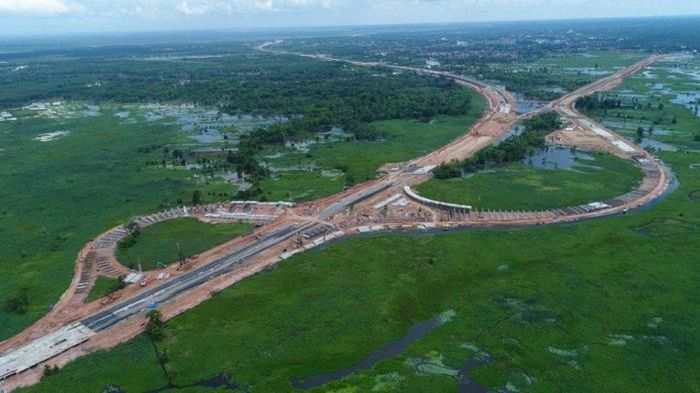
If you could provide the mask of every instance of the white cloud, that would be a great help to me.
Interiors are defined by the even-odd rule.
[[[199,15],[203,14],[207,12],[209,8],[207,4],[191,4],[187,1],[183,1],[175,8],[180,12],[186,15]]]
[[[345,0],[181,0],[174,8],[178,12],[185,15],[217,15],[223,13],[269,12],[278,12],[309,9],[332,9],[338,3]],[[368,0],[360,0],[355,2],[358,6]],[[167,13],[167,5],[160,8]]]
[[[70,3],[60,0],[0,0],[0,13],[6,12],[11,13],[45,14],[63,14],[84,9],[79,5]]]

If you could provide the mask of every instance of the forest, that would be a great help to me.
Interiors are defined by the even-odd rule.
[[[186,48],[176,47],[165,53],[158,47],[108,47],[90,50],[76,49],[60,58],[44,52],[44,56],[36,58],[34,53],[16,55],[0,66],[0,108],[20,107],[39,100],[80,100],[98,102],[138,103],[143,102],[184,102],[217,107],[225,113],[288,117],[289,121],[255,133],[254,138],[259,143],[282,143],[286,140],[306,137],[337,126],[354,135],[359,140],[373,140],[380,136],[367,124],[377,120],[412,119],[427,121],[437,115],[458,115],[466,113],[470,106],[470,95],[450,80],[394,72],[383,68],[367,69],[339,63],[322,62],[290,56],[276,56],[255,51],[248,46],[209,44],[206,52],[181,54]]]

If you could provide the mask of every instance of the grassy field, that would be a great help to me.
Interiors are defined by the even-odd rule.
[[[489,352],[495,360],[472,371],[475,379],[486,387],[504,389],[509,382],[533,392],[643,392],[700,391],[696,366],[700,360],[698,291],[700,242],[700,204],[688,196],[700,189],[700,167],[691,168],[691,164],[700,163],[700,154],[665,153],[661,157],[675,169],[682,186],[650,210],[574,224],[510,229],[477,229],[450,234],[405,236],[398,234],[356,238],[296,256],[266,273],[252,277],[169,322],[165,329],[166,339],[157,346],[166,355],[163,366],[176,386],[185,386],[225,373],[244,390],[254,392],[292,391],[289,379],[334,371],[359,361],[380,346],[403,335],[414,322],[427,320],[450,309],[455,316],[397,357],[313,391],[356,392],[385,389],[412,392],[455,390],[456,380],[438,373],[456,369],[478,350]],[[26,392],[51,392],[75,389],[99,391],[108,384],[117,384],[130,393],[166,387],[167,379],[148,340],[142,336],[123,345],[79,359]],[[416,359],[425,359],[445,367],[415,368]],[[209,391],[203,388],[182,391]]]
[[[0,123],[0,246],[0,302],[24,291],[29,299],[28,311],[21,315],[10,313],[0,306],[0,340],[11,336],[47,312],[70,282],[77,253],[84,244],[105,230],[126,221],[132,216],[157,211],[164,204],[191,200],[193,189],[203,190],[203,203],[223,199],[206,193],[210,187],[219,187],[217,182],[192,177],[189,171],[150,167],[145,163],[160,158],[159,152],[140,153],[138,148],[180,142],[183,136],[175,128],[156,123],[124,124],[106,108],[102,116],[55,119],[21,119],[17,121]],[[67,130],[68,134],[52,141],[42,142],[34,139],[43,133]],[[231,194],[236,188],[229,186]]]
[[[569,54],[560,56],[556,55],[548,56],[538,60],[536,64],[540,66],[559,68],[596,68],[602,70],[613,70],[633,64],[646,58],[649,55],[642,53],[607,51],[593,51],[583,54]]]
[[[108,295],[120,289],[120,283],[119,279],[110,277],[98,276],[95,283],[85,300],[86,304],[90,302]]]
[[[347,166],[347,174],[356,182],[372,179],[376,177],[377,169],[385,163],[403,162],[419,156],[446,144],[457,137],[467,132],[472,124],[480,117],[485,107],[485,101],[483,97],[474,95],[473,103],[473,112],[463,117],[441,117],[434,120],[430,123],[422,123],[414,121],[388,121],[378,122],[374,124],[377,129],[388,134],[389,138],[382,142],[343,142],[335,144],[321,144],[309,153],[324,167],[333,168]]]
[[[443,145],[467,131],[473,122],[479,118],[485,106],[485,101],[482,96],[473,95],[473,112],[464,117],[440,117],[429,123],[422,123],[410,120],[394,120],[377,122],[373,124],[378,131],[384,132],[390,137],[380,142],[334,142],[312,145],[308,152],[285,152],[280,156],[266,160],[269,164],[280,167],[313,165],[316,169],[311,172],[296,170],[280,171],[280,178],[276,180],[267,180],[262,183],[263,194],[268,200],[287,199],[290,193],[295,201],[315,199],[331,195],[342,190],[345,184],[352,184],[376,178],[377,171],[383,164],[393,162],[403,162],[419,156]],[[344,176],[323,175],[323,171],[336,171],[343,170]],[[280,151],[267,151],[266,154],[280,153]]]
[[[210,224],[202,222],[194,218],[178,218],[154,224],[141,230],[134,245],[127,248],[118,246],[117,257],[121,263],[136,269],[140,262],[142,268],[146,270],[155,269],[159,267],[158,263],[165,265],[179,261],[177,247],[179,243],[182,258],[184,259],[212,248],[218,245],[250,232],[253,227],[249,224],[238,223],[216,224]]]
[[[571,169],[540,169],[530,165],[518,163],[488,171],[481,171],[468,178],[460,179],[433,179],[419,185],[416,189],[420,195],[440,201],[467,204],[479,209],[526,210],[542,210],[573,206],[616,197],[634,189],[642,179],[642,172],[630,161],[604,154],[593,154],[594,160],[578,160]]]
[[[331,195],[343,190],[344,183],[342,174],[334,176],[325,176],[320,169],[311,172],[303,171],[283,171],[279,173],[275,179],[267,179],[261,182],[261,186],[265,200],[278,201],[294,201],[313,200]]]

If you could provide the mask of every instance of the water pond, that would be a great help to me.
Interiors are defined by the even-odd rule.
[[[524,164],[531,165],[540,169],[571,169],[576,163],[580,164],[580,160],[584,160],[591,161],[595,159],[592,156],[584,152],[573,150],[569,147],[555,146],[549,146],[534,155],[526,158],[521,161]]]

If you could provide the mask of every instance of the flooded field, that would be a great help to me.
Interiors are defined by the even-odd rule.
[[[259,127],[266,127],[272,124],[287,121],[287,117],[267,117],[247,115],[233,115],[222,112],[215,108],[197,106],[193,104],[185,104],[177,105],[153,103],[131,107],[135,113],[133,117],[138,121],[163,121],[167,124],[176,125],[193,140],[199,143],[206,144],[228,141],[235,141],[241,134]],[[129,118],[129,112],[120,112],[128,115],[124,118]]]
[[[222,112],[215,108],[198,106],[194,104],[163,104],[159,103],[139,104],[106,104],[98,105],[87,102],[76,102],[52,101],[50,102],[35,102],[21,108],[5,109],[0,112],[0,122],[21,120],[30,118],[69,119],[107,115],[113,116],[121,120],[123,125],[160,122],[167,126],[174,125],[179,127],[194,143],[205,144],[219,143],[226,141],[235,142],[241,134],[260,127],[265,127],[280,122],[284,122],[289,119],[283,116],[269,117],[246,115],[233,115]]]
[[[563,69],[565,72],[593,76],[604,76],[612,73],[612,70],[603,70],[595,68],[581,67],[568,67]]]
[[[630,78],[624,85],[613,91],[599,95],[600,99],[610,99],[618,101],[614,105],[598,112],[597,116],[605,125],[648,150],[659,152],[693,152],[700,151],[700,137],[697,133],[696,120],[700,115],[700,83],[698,83],[700,74],[700,64],[696,56],[675,56],[659,63]]]
[[[682,105],[692,112],[696,116],[700,116],[698,108],[700,105],[700,85],[698,86],[698,90],[692,91],[678,91],[663,83],[658,82],[651,85],[653,89],[666,96],[670,97],[669,101],[674,104]]]
[[[85,117],[95,117],[101,115],[101,106],[87,102],[68,102],[60,101],[42,102],[34,102],[21,108],[14,108],[5,110],[2,114],[10,114],[17,119],[38,117],[52,119],[67,119]]]

